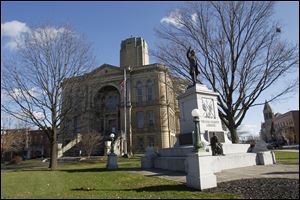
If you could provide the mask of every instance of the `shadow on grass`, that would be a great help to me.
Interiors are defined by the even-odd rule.
[[[146,172],[150,172],[154,174],[145,175],[150,177],[163,176],[186,176],[186,173],[185,172],[171,171],[164,170],[158,169],[148,169],[150,170],[146,170]]]
[[[75,169],[61,169],[57,171],[62,171],[71,173],[86,172],[101,172],[118,171],[141,171],[141,169],[139,168],[135,168],[131,167],[133,168],[120,168],[112,170],[111,170],[104,168],[91,168]]]
[[[294,163],[281,161],[276,161],[276,164],[285,165],[299,165],[299,162],[292,162]]]
[[[176,185],[164,185],[150,186],[138,188],[126,189],[94,189],[92,190],[101,191],[126,191],[124,192],[128,191],[143,192],[159,192],[176,191],[198,191],[191,188],[186,187],[184,184],[180,184]],[[84,190],[80,188],[73,188],[75,189],[71,189],[71,191],[90,191],[88,190]]]

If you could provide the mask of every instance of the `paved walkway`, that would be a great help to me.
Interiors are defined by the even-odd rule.
[[[217,177],[217,181],[218,183],[230,181],[234,180],[254,178],[280,178],[299,179],[299,164],[276,164],[272,165],[259,165],[234,169],[224,170],[215,174]],[[173,180],[184,183],[186,183],[186,174],[181,172],[175,172],[164,170],[156,169],[152,169],[153,170],[130,171],[131,172],[144,174],[146,176],[164,178],[164,179]]]

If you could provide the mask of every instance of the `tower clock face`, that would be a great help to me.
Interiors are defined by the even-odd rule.
[[[204,117],[207,118],[215,118],[215,114],[214,103],[213,99],[207,98],[202,98],[202,108],[204,112]]]

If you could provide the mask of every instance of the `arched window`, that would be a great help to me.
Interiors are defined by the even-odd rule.
[[[154,84],[152,80],[147,80],[147,101],[152,101],[154,98]]]
[[[137,81],[136,86],[136,102],[138,103],[142,103],[143,98],[142,94],[143,96],[142,91],[142,85],[141,81]]]

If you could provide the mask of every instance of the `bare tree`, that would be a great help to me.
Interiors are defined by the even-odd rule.
[[[290,144],[294,144],[295,142],[296,135],[294,129],[292,127],[288,127],[287,126],[286,131],[285,137],[288,141],[289,146]]]
[[[16,118],[30,123],[38,127],[46,133],[50,142],[51,154],[49,168],[54,169],[57,167],[57,142],[58,132],[62,121],[67,112],[69,112],[71,105],[66,108],[62,111],[62,86],[69,83],[64,81],[65,79],[82,74],[88,70],[93,64],[93,59],[90,46],[83,37],[75,33],[70,27],[65,26],[56,29],[48,26],[45,26],[35,29],[24,36],[22,41],[18,45],[18,50],[16,55],[14,61],[3,61],[3,75],[1,83],[1,88],[10,101],[1,102],[1,109]],[[73,86],[68,85],[69,88]]]
[[[103,142],[103,138],[100,134],[95,132],[90,132],[92,133],[87,133],[82,135],[81,143],[81,147],[82,149],[88,157],[89,159],[90,157],[90,156],[93,152],[97,146],[98,146]]]
[[[1,129],[1,158],[3,161],[5,153],[9,152],[13,152],[17,153],[23,150],[24,150],[26,143],[26,135],[28,131],[28,129]]]
[[[290,73],[298,74],[299,58],[297,45],[292,45],[280,39],[281,28],[277,24],[272,22],[272,15],[274,2],[253,2],[232,1],[228,2],[194,2],[188,3],[183,8],[172,11],[168,19],[164,19],[163,22],[168,22],[158,27],[156,31],[158,36],[161,40],[158,46],[158,50],[153,52],[154,56],[161,62],[167,65],[178,76],[190,80],[188,60],[185,56],[189,46],[192,46],[195,50],[200,68],[200,78],[202,82],[210,86],[215,92],[219,93],[218,101],[219,109],[219,116],[231,133],[232,143],[238,143],[237,128],[242,122],[246,114],[250,107],[263,104],[265,102],[258,102],[258,98],[277,83],[280,83],[274,94],[269,96],[268,102],[273,101],[290,94],[298,87],[299,81],[298,77],[294,80],[282,80]]]

